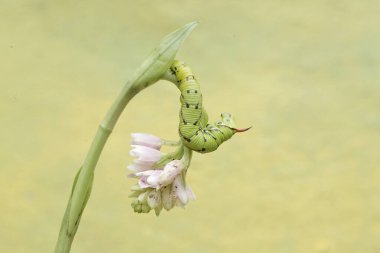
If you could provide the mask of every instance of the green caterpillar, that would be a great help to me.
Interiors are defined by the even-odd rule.
[[[237,132],[243,132],[251,128],[241,129],[237,129],[230,113],[221,113],[221,121],[214,124],[209,124],[207,112],[205,110],[202,103],[202,96],[199,83],[197,81],[191,69],[182,62],[175,60],[170,69],[176,77],[178,83],[178,87],[181,93],[180,99],[181,105],[180,113],[179,134],[181,139],[185,146],[192,150],[202,153],[207,153],[215,150],[225,141],[229,139]]]

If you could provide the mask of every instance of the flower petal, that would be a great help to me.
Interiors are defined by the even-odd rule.
[[[137,162],[153,162],[153,163],[157,161],[161,158],[162,154],[161,152],[155,149],[143,146],[137,145],[130,145],[132,146],[132,150],[130,151],[130,155],[134,157],[135,157]]]
[[[145,203],[147,199],[147,195],[148,195],[147,191],[146,191],[142,193],[138,196],[137,200],[141,203]]]
[[[141,177],[148,177],[154,175],[160,175],[162,171],[163,170],[148,170],[144,171],[135,173],[136,176]]]
[[[166,165],[163,170],[159,177],[159,182],[161,186],[164,186],[172,183],[175,177],[180,173],[181,173],[183,166],[182,167],[182,162],[179,160],[174,160],[166,164]]]
[[[129,178],[138,178],[138,175],[137,177],[135,173],[131,173],[126,176]]]
[[[152,186],[146,181],[146,177],[142,177],[144,178],[140,178],[138,182],[138,185],[142,188],[148,188]]]
[[[171,191],[171,185],[170,185],[163,187],[161,196],[162,198],[162,202],[163,206],[167,211],[171,209],[173,206],[173,201]]]
[[[159,216],[160,213],[163,208],[163,206],[161,203],[159,206],[154,209],[156,216]]]
[[[186,194],[187,192],[188,199],[193,201],[196,200],[196,197],[194,193],[191,188],[187,185],[186,188]]]
[[[159,174],[156,174],[149,176],[147,179],[148,184],[152,185],[150,186],[152,187],[159,188],[160,184],[159,186]]]
[[[151,208],[153,209],[160,206],[158,205],[161,205],[161,191],[157,190],[151,190],[148,194],[147,198],[147,202],[150,207]]]
[[[139,172],[148,170],[152,169],[152,166],[148,164],[139,163],[136,163],[132,164],[126,167],[130,170],[135,172]]]
[[[162,142],[160,138],[156,136],[150,134],[142,133],[133,133],[131,134],[132,138],[132,144],[137,145],[139,145],[149,147],[158,150],[161,148]]]
[[[176,197],[185,205],[188,203],[188,196],[183,182],[182,175],[178,175],[174,180],[173,182],[173,186],[172,190]]]
[[[158,188],[159,184],[158,183],[158,178],[162,171],[163,170],[146,170],[148,171],[144,171],[133,174],[139,178],[140,178],[138,182],[138,183],[141,188],[149,188],[147,187],[154,188]]]

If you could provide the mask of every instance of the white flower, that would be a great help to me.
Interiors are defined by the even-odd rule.
[[[159,151],[153,148],[148,147],[139,145],[130,145],[132,146],[132,150],[130,151],[130,155],[136,158],[133,164],[128,166],[128,169],[135,172],[138,172],[147,170],[152,169],[152,166],[162,157],[162,153]]]
[[[135,212],[142,213],[148,213],[153,209],[158,216],[162,209],[170,210],[175,206],[185,207],[190,200],[195,200],[195,196],[191,189],[185,182],[186,171],[190,163],[191,155],[183,155],[183,146],[178,148],[175,152],[167,154],[160,152],[161,145],[165,145],[166,141],[152,135],[136,133],[132,135],[132,142],[130,154],[135,158],[132,164],[127,167],[134,172],[128,176],[139,179],[137,185],[132,187],[130,197],[134,198],[131,204]]]
[[[142,133],[133,133],[131,134],[132,140],[132,145],[138,145],[152,148],[157,150],[161,150],[160,149],[162,145],[162,140],[158,137],[150,134]]]
[[[194,200],[196,199],[195,195],[191,189],[188,185],[185,186],[182,175],[178,175],[173,182],[172,189],[172,198],[174,198],[175,204],[180,206],[183,207],[190,201],[188,200]]]
[[[139,184],[141,188],[149,188],[147,187],[159,189],[164,186],[171,184],[175,179],[181,172],[183,169],[183,163],[179,160],[174,160],[170,162],[163,168],[165,169],[152,170],[148,170],[135,173],[134,175],[139,178]]]
[[[188,202],[188,198],[186,190],[184,185],[183,180],[181,176],[177,176],[173,182],[172,190],[172,194],[174,198],[178,198],[179,199],[181,203],[180,204],[186,205]]]
[[[162,154],[161,152],[155,149],[149,147],[138,145],[130,145],[132,146],[132,150],[130,151],[130,155],[136,158],[135,162],[143,164],[149,164],[154,163],[160,159]]]
[[[184,187],[184,183],[182,177],[182,175],[178,175],[174,180],[172,184],[165,186],[161,189],[161,201],[163,206],[166,210],[170,210],[171,209],[175,206],[185,207],[186,203],[187,204],[191,199],[192,201],[196,199],[194,194],[189,186]]]

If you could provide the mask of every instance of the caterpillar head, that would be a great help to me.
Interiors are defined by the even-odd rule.
[[[217,123],[219,124],[217,125],[221,125],[226,126],[233,130],[237,132],[244,132],[250,129],[252,127],[240,129],[236,127],[236,125],[232,116],[230,113],[225,112],[221,114],[221,121]]]

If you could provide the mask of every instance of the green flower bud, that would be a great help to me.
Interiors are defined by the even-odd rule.
[[[146,201],[148,193],[147,191],[146,191],[142,193],[138,196],[137,200],[141,203],[146,203]]]
[[[155,211],[156,216],[159,216],[160,213],[163,208],[163,205],[162,204],[160,205],[154,209]]]
[[[166,36],[160,43],[158,47],[151,53],[136,72],[131,82],[135,88],[139,91],[158,81],[167,71],[174,61],[174,58],[182,43],[197,24],[197,22],[191,22],[179,29]]]
[[[131,205],[135,212],[140,213],[141,213],[141,203],[136,199],[132,201]]]
[[[151,209],[148,205],[149,204],[144,203],[146,204],[142,204],[141,207],[141,212],[144,213],[149,213]]]
[[[137,197],[142,193],[137,191],[133,191],[127,196],[130,198],[135,198]]]
[[[145,190],[138,185],[140,184],[136,184],[130,188],[132,189],[130,190],[135,191],[141,191]]]
[[[135,212],[140,213],[148,213],[151,209],[149,206],[147,202],[147,197],[149,192],[147,191],[144,192],[139,194],[137,198],[134,200],[133,200],[131,205]]]
[[[132,185],[131,190],[132,192],[127,196],[131,198],[137,197],[143,192],[146,190],[142,188],[137,184],[133,186]]]

